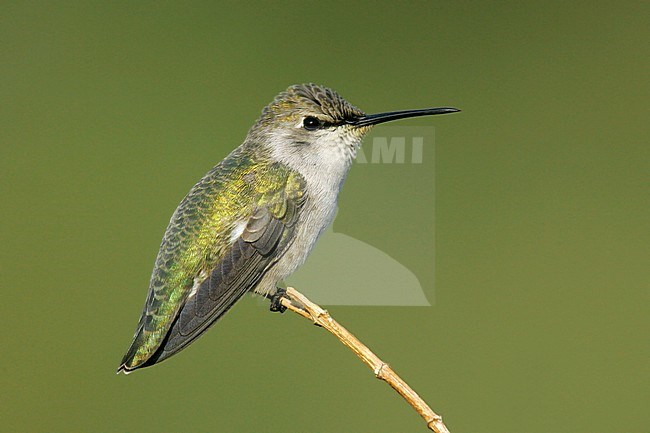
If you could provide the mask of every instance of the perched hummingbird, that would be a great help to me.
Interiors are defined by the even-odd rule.
[[[350,104],[331,89],[313,84],[293,85],[280,94],[264,109],[242,144],[206,174],[190,191],[175,211],[166,230],[154,267],[145,304],[133,340],[118,369],[126,373],[161,362],[185,348],[220,318],[246,292],[253,291],[271,299],[271,311],[283,311],[279,300],[283,293],[276,284],[293,273],[307,258],[319,236],[331,222],[335,214],[337,198],[363,137],[373,125],[402,118],[458,112],[455,108],[438,108],[398,111],[368,115]]]

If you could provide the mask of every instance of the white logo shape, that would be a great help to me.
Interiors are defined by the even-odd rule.
[[[418,279],[410,270],[382,251],[366,243],[347,235],[334,232],[331,225],[320,238],[305,264],[286,280],[287,284],[298,289],[315,302],[324,305],[385,306],[430,306]]]

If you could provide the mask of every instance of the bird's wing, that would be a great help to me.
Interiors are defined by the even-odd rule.
[[[253,288],[260,281],[266,270],[276,262],[292,238],[291,233],[294,227],[296,213],[294,204],[292,203],[294,217],[288,220],[275,218],[267,208],[260,208],[249,221],[243,233],[234,243],[225,256],[198,286],[196,292],[187,299],[161,346],[145,365],[152,365],[178,352],[197,338],[213,324],[245,293]]]
[[[172,311],[168,327],[157,323],[157,316],[168,301],[157,299],[159,293],[152,287],[132,344],[124,357],[118,370],[127,372],[157,363],[175,354],[197,338],[218,319],[245,293],[255,287],[266,272],[282,255],[291,241],[296,222],[305,197],[300,193],[286,193],[269,201],[262,200],[249,218],[241,235],[228,247],[215,264],[196,271],[193,280],[188,282],[189,290],[185,290],[186,295],[180,306]]]
[[[121,369],[128,371],[160,362],[181,350],[204,332],[218,319],[244,294],[256,285],[269,267],[273,265],[292,238],[291,234],[294,229],[298,211],[296,201],[287,201],[287,216],[280,218],[273,215],[268,208],[259,208],[248,222],[241,236],[235,241],[215,267],[197,277],[193,290],[177,313],[168,332],[157,349],[150,357],[139,364],[133,365],[134,357],[140,344],[140,335],[144,338],[147,323],[153,319],[153,313],[146,316],[141,330],[130,350],[125,356]]]

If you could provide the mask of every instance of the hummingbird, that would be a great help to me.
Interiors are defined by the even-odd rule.
[[[349,103],[333,90],[314,84],[292,85],[265,107],[243,142],[193,186],[174,212],[164,235],[154,266],[145,303],[132,342],[117,371],[129,372],[156,364],[179,352],[195,340],[220,318],[248,291],[270,298],[272,311],[284,311],[280,301],[284,291],[277,285],[304,263],[319,237],[331,223],[336,212],[338,196],[363,138],[374,125],[403,118],[453,113],[461,110],[445,107],[366,114]]]

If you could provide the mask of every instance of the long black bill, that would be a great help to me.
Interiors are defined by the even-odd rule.
[[[433,108],[413,110],[405,110],[373,114],[362,116],[355,119],[348,120],[346,123],[356,126],[368,126],[405,118],[443,114],[458,112],[461,110],[449,107],[439,107],[437,108]]]

